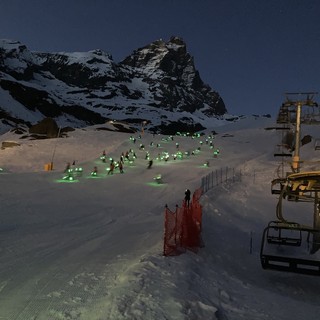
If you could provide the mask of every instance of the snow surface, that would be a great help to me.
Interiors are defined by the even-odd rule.
[[[284,320],[318,319],[320,314],[319,277],[263,270],[260,264],[259,253],[262,230],[270,220],[274,220],[277,196],[270,193],[270,181],[275,177],[279,162],[273,156],[273,149],[279,138],[277,132],[263,129],[274,124],[272,119],[260,119],[234,123],[215,129],[218,133],[212,143],[220,149],[220,155],[214,159],[209,145],[203,144],[200,153],[183,160],[155,161],[153,167],[148,171],[145,155],[147,149],[154,159],[161,151],[176,152],[176,141],[181,151],[193,150],[199,147],[200,139],[174,136],[174,141],[163,141],[164,137],[144,133],[134,145],[129,134],[96,129],[104,126],[95,126],[70,132],[68,138],[44,140],[26,140],[10,132],[0,135],[0,141],[17,141],[21,146],[0,150],[0,166],[5,170],[0,175],[1,192],[0,233],[0,319],[13,320],[65,320],[74,319],[97,320],[145,319],[192,320],[200,319],[237,320],[279,319]],[[212,172],[226,171],[241,174],[241,179],[224,179],[201,197],[203,208],[203,226],[202,235],[205,246],[196,253],[188,251],[180,256],[166,257],[162,256],[164,208],[166,204],[173,210],[176,204],[181,205],[186,187],[193,191],[201,186],[201,178]],[[124,174],[107,175],[106,166],[99,158],[103,150],[116,160],[131,147],[138,156],[133,166],[125,163]],[[83,168],[83,174],[74,182],[61,181],[66,163],[74,161]],[[289,203],[290,214],[301,219],[312,220],[313,210],[303,210],[294,203]],[[302,148],[304,154],[315,160],[319,155],[309,143]],[[155,186],[153,179],[159,172],[165,183]],[[44,165],[54,160],[54,171],[44,171]],[[99,171],[98,178],[91,177],[90,172],[96,165]],[[150,146],[151,141],[162,144],[160,148]],[[138,149],[140,142],[146,146],[144,151]],[[208,159],[209,167],[203,165]]]

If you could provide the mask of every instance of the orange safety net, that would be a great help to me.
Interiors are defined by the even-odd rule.
[[[193,195],[192,200],[188,206],[184,200],[180,209],[177,205],[174,213],[167,206],[165,210],[164,235],[164,246],[163,253],[165,256],[172,255],[177,255],[183,252],[187,249],[195,251],[202,245],[201,234],[202,207],[199,202],[202,193],[202,189],[197,189]]]

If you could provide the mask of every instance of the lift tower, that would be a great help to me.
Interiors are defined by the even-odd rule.
[[[294,173],[300,172],[300,151],[301,129],[301,124],[313,124],[319,121],[318,116],[319,111],[315,112],[314,113],[314,109],[318,109],[318,104],[313,100],[317,92],[305,92],[301,93],[285,93],[286,100],[280,108],[279,113],[277,119],[277,123],[280,124],[294,125],[295,129],[295,137],[294,154],[292,158],[291,168]]]

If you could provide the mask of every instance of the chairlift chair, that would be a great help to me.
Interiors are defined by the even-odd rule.
[[[293,246],[297,246],[297,247],[301,246],[302,240],[302,233],[295,223],[287,223],[289,222],[284,223],[281,221],[273,221],[269,222],[268,227],[266,233],[266,238],[268,243],[273,244]]]
[[[316,140],[315,138],[314,149],[316,150],[320,150],[320,140],[318,137]]]
[[[268,226],[264,229],[261,245],[260,254],[261,268],[266,269],[290,272],[309,275],[316,275],[320,276],[320,262],[319,255],[313,255],[312,248],[310,251],[310,244],[314,245],[310,240],[313,234],[313,239],[320,236],[320,230],[315,230],[311,228],[301,226],[297,224],[287,224],[280,221],[275,222],[270,222]],[[285,250],[280,250],[285,248]]]
[[[287,152],[288,153],[284,152],[275,152],[274,155],[274,157],[292,157],[292,154]]]
[[[310,171],[306,172],[294,173],[287,176],[287,183],[288,187],[286,191],[289,201],[291,196],[298,201],[305,201],[314,202],[318,197],[318,193],[320,193],[320,171]]]
[[[281,105],[277,118],[277,124],[286,124],[290,123],[290,118],[289,111],[288,107],[284,104]]]
[[[272,180],[271,185],[271,194],[280,194],[282,190],[285,180],[284,178],[279,178]]]
[[[264,269],[268,269],[314,275],[320,275],[320,253],[317,253],[320,248],[320,221],[319,217],[320,211],[320,171],[310,171],[290,174],[284,179],[277,179],[273,180],[273,187],[277,183],[281,186],[278,191],[279,197],[276,209],[276,215],[279,220],[269,222],[268,226],[264,229],[261,243],[260,256],[261,264]],[[313,226],[305,226],[295,222],[290,222],[284,217],[283,210],[283,204],[285,200],[293,200],[301,202],[314,202],[314,210],[313,215],[314,219]]]
[[[289,150],[288,146],[285,144],[278,144],[277,143],[276,148],[274,152],[274,157],[292,157],[292,153]]]
[[[289,126],[285,126],[286,130],[282,130],[278,132],[280,142],[275,146],[274,155],[276,157],[291,157],[292,155],[294,138],[294,134],[292,130]]]

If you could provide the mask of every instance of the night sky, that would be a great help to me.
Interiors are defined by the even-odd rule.
[[[284,92],[320,91],[320,0],[315,0],[0,0],[0,38],[17,40],[24,44],[32,51],[51,52],[64,51],[69,52],[101,49],[111,54],[117,63],[137,49],[159,39],[168,40],[174,35],[183,38],[203,81],[219,92],[225,102],[228,112],[232,114],[276,114],[285,97]],[[316,99],[320,103],[320,93]]]

